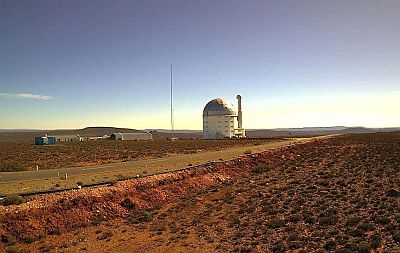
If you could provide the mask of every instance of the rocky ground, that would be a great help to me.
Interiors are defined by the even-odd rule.
[[[307,143],[258,154],[249,155],[227,162],[213,163],[188,170],[121,182],[114,186],[33,197],[28,203],[17,206],[5,206],[0,211],[2,244],[1,249],[10,252],[25,250],[36,252],[254,252],[400,252],[400,132],[371,134],[350,135]]]

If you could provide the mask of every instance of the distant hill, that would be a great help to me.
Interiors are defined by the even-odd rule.
[[[316,127],[294,128],[289,128],[267,129],[250,129],[246,130],[246,135],[249,137],[267,137],[288,136],[306,136],[315,135],[338,134],[342,134],[363,133],[386,132],[400,131],[400,128],[374,128],[356,127],[352,127],[337,126],[333,127]]]
[[[174,130],[174,133],[182,134],[183,133],[202,133],[202,130],[197,130],[181,129],[177,129],[179,130]],[[146,129],[143,131],[149,132],[153,132],[168,133],[172,133],[172,130],[168,129]]]
[[[171,138],[189,139],[196,138],[202,138],[202,130],[175,130],[173,134],[171,130],[161,129],[146,129],[145,131],[151,133],[154,139]]]

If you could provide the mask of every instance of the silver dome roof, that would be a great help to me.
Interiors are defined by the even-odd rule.
[[[217,98],[208,102],[204,108],[203,112],[203,116],[222,115],[236,115],[236,112],[234,107],[232,104],[221,98]]]

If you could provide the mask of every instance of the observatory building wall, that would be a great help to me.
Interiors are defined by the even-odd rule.
[[[204,116],[203,119],[203,137],[206,139],[227,138],[230,138],[234,136],[234,117],[226,115],[220,115],[216,116]]]

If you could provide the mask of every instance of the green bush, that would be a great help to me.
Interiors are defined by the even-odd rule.
[[[20,171],[24,171],[28,170],[27,168],[20,164],[16,162],[4,162],[0,163],[0,172],[9,172]]]
[[[11,195],[9,196],[8,196],[2,200],[1,199],[0,204],[4,206],[13,205],[17,205],[21,204],[25,202],[25,199],[23,197],[16,195]]]
[[[253,168],[251,172],[254,173],[258,174],[267,172],[269,169],[267,165],[263,165]]]

